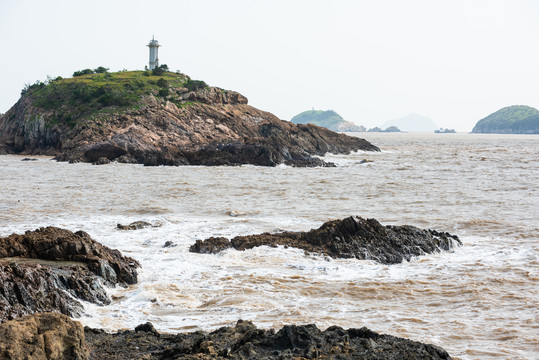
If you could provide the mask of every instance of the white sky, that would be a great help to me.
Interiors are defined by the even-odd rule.
[[[75,70],[105,66],[114,71],[124,69],[142,69],[148,62],[147,44],[153,35],[164,46],[159,49],[160,62],[211,85],[238,91],[248,97],[250,104],[287,120],[298,113],[312,108],[337,111],[347,120],[370,127],[413,112],[432,118],[439,126],[454,128],[458,131],[470,131],[478,120],[504,106],[522,104],[539,108],[539,1],[531,0],[458,0],[330,1],[260,0],[118,1],[0,0],[0,37],[2,49],[0,63],[3,73],[0,89],[0,112],[6,112],[18,99],[23,85],[52,76],[70,77]]]

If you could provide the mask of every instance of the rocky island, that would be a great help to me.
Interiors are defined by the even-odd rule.
[[[347,153],[358,150],[379,151],[379,149],[365,140],[336,133],[324,128],[312,125],[298,125],[280,120],[272,114],[250,106],[246,97],[236,92],[208,86],[202,81],[192,80],[189,76],[159,68],[149,71],[126,71],[111,73],[101,67],[93,71],[76,72],[73,78],[65,79],[60,77],[26,86],[18,102],[0,118],[0,154],[50,155],[61,161],[103,164],[113,161],[149,165],[230,165],[251,164],[265,166],[274,166],[282,163],[294,166],[322,166],[327,164],[316,156],[332,153]]]
[[[539,134],[539,110],[525,105],[516,105],[503,108],[478,121],[471,133],[487,133],[510,134]]]
[[[294,116],[291,120],[292,123],[297,124],[312,124],[329,129],[329,130],[337,132],[365,132],[366,130],[364,126],[359,126],[352,122],[344,120],[339,114],[332,110],[322,111],[324,110],[313,110],[315,109],[306,111]]]

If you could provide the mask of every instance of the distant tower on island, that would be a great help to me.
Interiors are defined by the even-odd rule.
[[[152,35],[152,39],[147,46],[149,47],[149,69],[152,70],[157,67],[159,67],[158,49],[160,45],[159,44],[157,40],[156,41]]]

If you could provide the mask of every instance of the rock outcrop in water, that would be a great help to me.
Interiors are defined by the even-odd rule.
[[[339,134],[313,125],[296,125],[279,119],[272,114],[247,105],[247,98],[236,92],[205,86],[193,86],[193,81],[183,74],[167,73],[161,76],[145,76],[142,71],[107,74],[92,74],[69,79],[59,79],[33,85],[24,90],[21,98],[0,120],[0,153],[53,155],[60,161],[106,164],[112,161],[150,165],[228,165],[251,164],[265,166],[273,166],[284,163],[295,166],[319,166],[328,165],[315,156],[327,153],[347,153],[358,150],[380,151],[366,140]]]
[[[117,223],[117,229],[122,230],[138,230],[143,229],[149,227],[158,227],[162,225],[160,224],[154,224],[144,221],[136,221],[126,225],[121,224]]]
[[[272,234],[268,233],[245,236],[238,236],[230,240],[220,237],[214,237],[203,240],[198,240],[190,248],[190,252],[205,253],[217,253],[229,248],[244,250],[259,246],[287,246],[302,249],[308,252],[322,254],[335,258],[356,258],[362,260],[373,260],[385,264],[395,264],[419,255],[445,250],[450,250],[454,243],[461,244],[457,236],[451,235],[445,232],[438,232],[434,230],[423,230],[413,226],[384,226],[374,219],[364,219],[360,217],[349,217],[342,220],[327,221],[318,229],[314,229],[307,232],[285,232]]]
[[[335,326],[331,327],[324,331],[319,330],[315,325],[287,325],[278,331],[257,329],[251,322],[239,320],[235,327],[223,327],[210,333],[200,331],[173,335],[156,333],[151,325],[147,324],[132,331],[121,331],[111,335],[100,330],[85,328],[86,341],[90,349],[90,359],[170,359],[396,359],[451,359],[446,351],[440,347],[386,335],[380,335],[364,327],[359,329],[345,329]]]
[[[14,234],[0,239],[0,322],[35,312],[58,311],[66,315],[75,316],[81,314],[82,306],[76,299],[80,299],[98,304],[108,304],[110,301],[102,284],[114,285],[119,284],[125,286],[136,283],[138,262],[131,258],[122,256],[120,252],[101,245],[83,231],[73,232],[53,227],[48,227],[28,232],[22,235]]]

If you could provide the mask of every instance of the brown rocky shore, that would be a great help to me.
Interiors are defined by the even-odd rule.
[[[452,249],[454,244],[462,244],[457,236],[434,230],[423,230],[410,225],[396,226],[384,226],[374,219],[364,219],[360,217],[349,217],[342,220],[335,220],[324,223],[320,228],[311,230],[307,232],[297,232],[267,233],[245,236],[237,236],[230,240],[222,237],[212,237],[205,240],[198,240],[190,248],[190,252],[203,253],[217,253],[230,248],[238,250],[244,250],[259,246],[282,246],[298,248],[310,253],[322,254],[335,258],[356,258],[362,260],[373,260],[385,264],[395,264],[419,255]]]
[[[294,166],[325,166],[329,165],[317,157],[329,153],[348,153],[359,150],[380,151],[366,140],[333,132],[324,128],[311,125],[298,125],[278,119],[275,115],[255,108],[247,104],[247,98],[236,92],[210,87],[189,90],[180,86],[166,88],[174,97],[163,98],[151,93],[142,95],[136,106],[118,109],[113,106],[100,109],[98,114],[77,113],[79,108],[84,108],[84,103],[74,106],[68,100],[60,101],[54,109],[42,108],[36,105],[39,92],[54,86],[61,90],[60,84],[53,82],[42,89],[26,93],[7,113],[0,117],[0,154],[50,155],[61,161],[105,164],[111,161],[149,165],[234,165],[249,164],[265,166],[274,166],[282,163]],[[55,97],[51,96],[51,101],[57,101]]]
[[[52,360],[61,359],[231,359],[451,359],[446,351],[439,347],[392,336],[378,334],[366,328],[344,330],[336,325],[322,331],[314,325],[287,325],[277,331],[260,329],[250,322],[239,320],[235,326],[221,328],[211,332],[198,331],[189,333],[169,334],[157,332],[150,323],[142,324],[133,329],[109,333],[99,329],[85,328],[78,322],[69,318],[79,316],[83,310],[80,299],[106,306],[109,302],[104,286],[117,284],[125,286],[137,283],[138,262],[98,243],[83,231],[74,232],[53,227],[48,227],[0,238],[0,359]],[[337,222],[326,223],[318,231],[318,242],[324,242],[325,230],[334,237],[338,235],[346,238],[343,230],[361,226],[361,218],[350,218]],[[412,229],[395,227],[395,232],[402,232],[408,237],[419,234],[418,243],[424,236],[439,237],[448,241],[450,236],[432,232],[422,233]],[[376,228],[372,219],[365,222]]]

